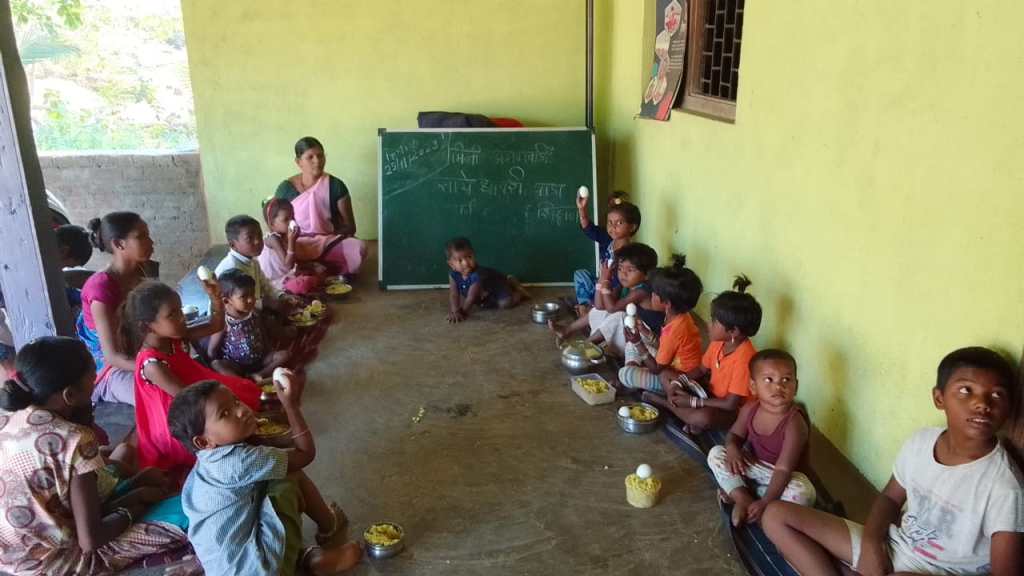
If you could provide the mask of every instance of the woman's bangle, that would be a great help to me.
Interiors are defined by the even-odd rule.
[[[292,435],[290,438],[295,439],[300,437],[311,433],[311,431],[308,427],[307,429]]]
[[[123,507],[118,507],[113,513],[124,515],[128,520],[128,525],[130,526],[134,523],[133,517],[131,513],[127,508]]]
[[[704,399],[697,396],[691,396],[690,401],[690,407],[694,409],[700,408],[704,408]]]

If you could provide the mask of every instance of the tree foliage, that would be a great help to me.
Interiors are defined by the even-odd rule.
[[[12,10],[21,54],[30,82],[34,130],[38,147],[42,150],[178,149],[195,147],[195,127],[180,7],[176,0],[12,0]]]

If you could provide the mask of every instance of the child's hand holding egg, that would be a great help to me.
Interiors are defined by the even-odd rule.
[[[211,282],[214,280],[214,276],[210,269],[204,265],[200,265],[197,270],[197,275],[201,282]]]
[[[273,371],[272,378],[279,398],[283,404],[297,404],[300,400],[303,389],[302,380],[295,375],[291,370],[282,367],[278,367]]]
[[[213,302],[218,302],[220,298],[220,294],[219,287],[216,280],[216,277],[210,269],[202,265],[197,268],[197,274],[204,290]]]
[[[589,189],[585,186],[580,186],[577,192],[576,198],[576,202],[577,206],[581,210],[585,208],[588,202],[589,193]]]

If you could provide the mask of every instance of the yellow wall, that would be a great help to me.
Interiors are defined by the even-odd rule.
[[[361,238],[377,237],[377,128],[415,128],[417,111],[438,109],[517,117],[530,125],[582,125],[585,120],[584,0],[324,0],[293,3],[270,0],[232,1],[182,0],[212,239],[222,243],[224,221],[238,212],[259,216],[259,200],[271,194],[282,179],[296,172],[292,147],[299,136],[314,135],[324,143],[328,157],[327,170],[343,178],[350,188]]]
[[[800,396],[809,404],[815,424],[878,486],[886,480],[900,443],[916,428],[945,421],[932,406],[929,392],[939,358],[957,346],[982,343],[1017,356],[1024,342],[1024,110],[1024,77],[1022,71],[1024,4],[991,0],[922,2],[835,0],[823,11],[821,1],[747,2],[738,112],[734,126],[676,111],[668,124],[634,119],[651,56],[644,53],[643,1],[598,0],[598,127],[610,182],[637,197],[645,218],[639,238],[653,245],[665,261],[670,250],[686,252],[711,293],[727,289],[734,273],[747,273],[766,314],[756,345],[789,347],[800,361]]]

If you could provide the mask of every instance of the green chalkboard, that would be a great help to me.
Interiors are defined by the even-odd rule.
[[[596,267],[597,246],[583,235],[579,227],[575,198],[580,185],[591,189],[591,207],[596,206],[593,135],[588,129],[491,129],[379,131],[380,284],[385,288],[420,288],[448,286],[448,269],[444,254],[445,243],[455,235],[471,239],[480,265],[492,267],[532,284],[571,284],[573,270]]]

